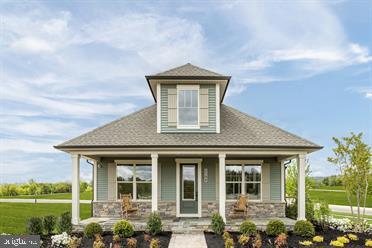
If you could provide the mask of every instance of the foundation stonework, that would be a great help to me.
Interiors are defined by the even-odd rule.
[[[103,217],[118,218],[122,218],[122,203],[119,201],[114,202],[110,201],[112,202],[93,202],[93,217]],[[128,213],[128,219],[134,219],[132,220],[144,218],[142,217],[146,216],[147,219],[147,217],[151,212],[151,202],[133,202],[132,204],[133,208],[137,208],[137,211],[134,211],[130,213]]]
[[[237,219],[254,218],[258,219],[263,218],[280,218],[285,217],[285,203],[277,202],[248,202],[247,216],[244,216],[244,212],[238,212],[234,211],[234,205],[237,203],[228,201],[226,203],[226,218],[229,219]]]
[[[218,202],[216,202],[210,201],[212,202],[202,202],[202,217],[212,217],[213,214],[218,212],[219,211],[218,206]]]
[[[169,218],[169,219],[177,217],[176,216],[176,202],[174,201],[162,201],[158,202],[158,212],[161,218]]]

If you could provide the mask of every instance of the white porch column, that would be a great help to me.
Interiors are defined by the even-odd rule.
[[[93,163],[93,179],[94,183],[93,188],[94,194],[93,201],[97,201],[97,173],[98,161],[94,160]]]
[[[285,164],[284,166],[285,160],[280,160],[281,172],[281,202],[285,202],[285,186],[286,188],[285,181]]]
[[[304,154],[299,154],[297,157],[298,177],[298,194],[297,198],[298,206],[298,215],[297,219],[300,220],[304,220],[306,219],[305,208],[306,200],[305,181],[305,163],[306,155]]]
[[[226,154],[224,153],[220,153],[219,156],[219,212],[225,222],[226,222],[225,207],[226,196],[225,173],[225,162]]]
[[[158,209],[158,155],[157,153],[153,153],[151,154],[152,164],[152,204],[152,211],[157,211]]]
[[[76,225],[79,224],[80,218],[80,200],[79,202],[80,196],[80,155],[78,154],[73,154],[71,155],[72,161],[72,220],[72,224]]]

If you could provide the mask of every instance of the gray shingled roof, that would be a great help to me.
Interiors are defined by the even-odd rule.
[[[129,115],[75,138],[56,146],[56,148],[91,147],[151,147],[174,146],[186,146],[201,147],[205,146],[212,147],[229,147],[233,146],[244,147],[279,147],[302,148],[320,148],[318,145],[283,130],[263,121],[257,119],[228,106],[221,104],[221,133],[157,133],[156,124],[156,104]]]
[[[188,76],[192,76],[211,77],[209,76],[215,77],[224,76],[220,74],[194,65],[193,65],[189,63],[186,64],[178,67],[153,75],[154,76],[167,76],[174,77],[181,76],[179,77]]]

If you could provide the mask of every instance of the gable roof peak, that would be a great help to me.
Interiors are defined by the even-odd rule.
[[[196,66],[190,63],[186,63],[186,64],[167,70],[150,76],[172,77],[201,77],[227,77],[221,74],[207,69]]]

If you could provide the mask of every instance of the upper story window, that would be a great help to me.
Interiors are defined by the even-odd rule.
[[[199,126],[199,85],[179,85],[178,88],[178,127],[183,128],[198,128]]]

